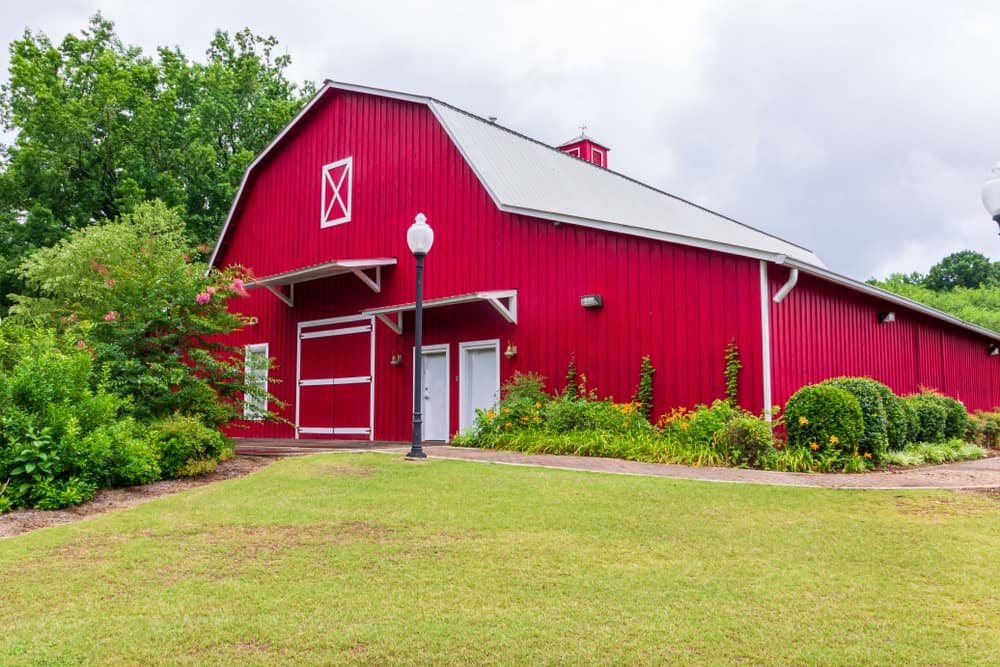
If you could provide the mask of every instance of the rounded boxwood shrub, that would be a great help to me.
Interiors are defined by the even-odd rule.
[[[841,377],[828,380],[821,384],[839,387],[851,393],[858,401],[862,414],[864,428],[858,447],[859,454],[870,453],[875,462],[881,461],[885,456],[889,448],[888,431],[888,422],[885,404],[880,387],[885,387],[873,379],[858,377]]]
[[[964,405],[959,401],[949,396],[941,395],[939,397],[947,412],[944,434],[946,439],[959,439],[963,438],[970,422],[970,416]]]
[[[898,396],[888,387],[880,383],[876,383],[883,400],[886,414],[887,426],[888,448],[892,451],[901,451],[910,441],[913,428],[912,423],[914,415],[908,409],[904,400]]]
[[[834,450],[853,455],[864,432],[864,422],[860,404],[853,394],[839,387],[821,384],[802,387],[786,403],[784,414],[785,425],[788,437],[788,446],[793,449]]]
[[[916,430],[912,438],[914,442],[944,442],[948,416],[948,407],[936,395],[925,393],[906,396],[906,402],[915,413],[916,417]]]

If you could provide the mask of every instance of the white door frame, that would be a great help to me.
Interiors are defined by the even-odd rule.
[[[303,338],[302,329],[307,328],[337,325],[352,322],[367,322],[370,328],[370,386],[369,425],[367,429],[348,428],[336,429],[329,429],[331,435],[368,435],[368,440],[374,440],[375,360],[375,316],[359,316],[355,315],[297,322],[296,335],[295,420],[295,438],[299,440],[300,430],[300,389],[302,385],[301,376],[301,342]],[[331,333],[319,332],[314,336],[306,336],[310,338],[355,333],[361,333],[362,327],[350,327],[340,331]],[[346,378],[350,380],[359,380],[362,378]],[[315,432],[310,429],[309,433]]]
[[[496,353],[496,374],[497,400],[499,400],[500,380],[500,338],[473,341],[459,342],[459,430],[464,430],[472,427],[474,423],[462,424],[465,413],[465,390],[468,372],[467,352],[474,350],[494,349]]]
[[[421,345],[422,355],[430,354],[437,354],[443,351],[445,356],[445,419],[447,425],[445,443],[450,439],[450,395],[451,387],[450,344]],[[411,386],[415,389],[417,385],[415,373],[415,365],[414,363],[411,374],[412,382]],[[412,359],[415,361],[416,350],[415,345],[412,349]],[[421,415],[425,413],[423,402],[421,404]],[[421,436],[426,440],[426,432],[424,431]]]

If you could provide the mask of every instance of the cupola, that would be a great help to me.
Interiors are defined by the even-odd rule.
[[[607,168],[608,164],[607,157],[609,149],[605,146],[585,134],[586,126],[581,126],[581,131],[580,135],[558,146],[558,149],[604,168]]]

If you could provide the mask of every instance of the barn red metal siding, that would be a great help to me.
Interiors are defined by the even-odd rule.
[[[364,309],[413,301],[414,261],[405,243],[405,232],[417,212],[424,212],[435,231],[435,244],[427,259],[426,300],[483,290],[518,289],[518,325],[508,324],[485,303],[426,310],[425,344],[451,343],[452,377],[458,376],[458,342],[499,337],[502,351],[509,341],[518,347],[518,357],[500,360],[503,381],[515,371],[543,373],[550,389],[561,388],[570,354],[575,353],[577,368],[600,395],[627,401],[637,384],[641,356],[650,354],[655,368],[656,411],[713,400],[724,395],[724,347],[735,337],[742,354],[741,403],[758,410],[763,402],[758,262],[747,258],[506,213],[498,209],[431,112],[424,105],[335,90],[321,100],[253,173],[217,263],[246,265],[261,277],[337,259],[398,257],[398,264],[382,271],[382,293],[373,293],[354,276],[346,275],[296,285],[296,306],[291,309],[263,289],[234,305],[239,311],[256,316],[259,323],[232,337],[235,344],[267,342],[279,365],[271,391],[290,404],[284,416],[294,418],[296,322],[354,314]],[[408,439],[412,380],[412,313],[400,337],[379,321],[375,328],[375,438]],[[352,221],[320,229],[321,166],[352,155],[355,170]],[[290,437],[290,425],[252,424],[244,435]],[[602,294],[605,305],[600,311],[583,310],[578,297],[592,293]],[[457,429],[458,386],[451,382],[452,432]],[[393,353],[403,355],[400,367],[388,364]]]
[[[997,376],[1000,371],[1000,357],[990,357],[985,353],[991,339],[920,313],[803,273],[797,285],[780,305],[769,301],[773,394],[775,404],[783,404],[799,387],[841,375],[868,376],[883,382],[899,394],[918,392],[922,386],[935,389],[962,400],[970,410],[990,409],[1000,404]],[[776,293],[788,276],[788,270],[772,264],[769,268],[770,295]],[[895,312],[896,322],[879,324],[878,312]]]

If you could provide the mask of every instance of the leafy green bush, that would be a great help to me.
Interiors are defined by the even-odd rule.
[[[860,377],[840,377],[824,381],[822,385],[838,387],[851,393],[857,400],[862,411],[863,425],[863,432],[858,445],[858,450],[861,454],[870,453],[872,460],[877,463],[883,459],[889,447],[887,413],[882,389],[889,389],[873,379]]]
[[[157,458],[162,475],[166,478],[172,478],[199,473],[205,468],[204,464],[199,462],[211,461],[216,462],[230,453],[233,444],[217,430],[206,426],[192,416],[176,415],[153,425],[151,432],[152,445],[157,454]]]
[[[156,451],[150,441],[149,429],[129,418],[100,427],[71,443],[73,457],[81,475],[93,481],[99,488],[128,486],[148,484],[160,479],[161,472]]]
[[[946,439],[945,434],[948,418],[948,406],[935,395],[925,393],[911,395],[904,398],[915,413],[917,418],[917,429],[912,438],[912,442],[942,442]]]
[[[905,401],[894,393],[890,388],[883,384],[876,382],[874,386],[879,392],[882,398],[886,416],[886,428],[889,451],[896,451],[902,450],[910,440],[912,414],[907,408]]]
[[[809,449],[814,452],[830,452],[835,455],[851,456],[857,452],[864,429],[863,413],[857,398],[845,389],[829,385],[808,385],[798,390],[785,404],[784,421],[788,437],[788,448],[794,450]]]
[[[1000,413],[995,412],[977,411],[974,415],[970,416],[966,434],[967,439],[983,447],[994,449],[1000,448]]]
[[[773,440],[771,429],[762,419],[748,413],[732,416],[714,436],[713,445],[724,455],[732,466],[763,467],[773,449]]]
[[[56,510],[77,505],[91,499],[96,492],[97,488],[92,482],[74,476],[65,479],[44,481],[35,488],[35,497],[34,508],[44,510]]]

